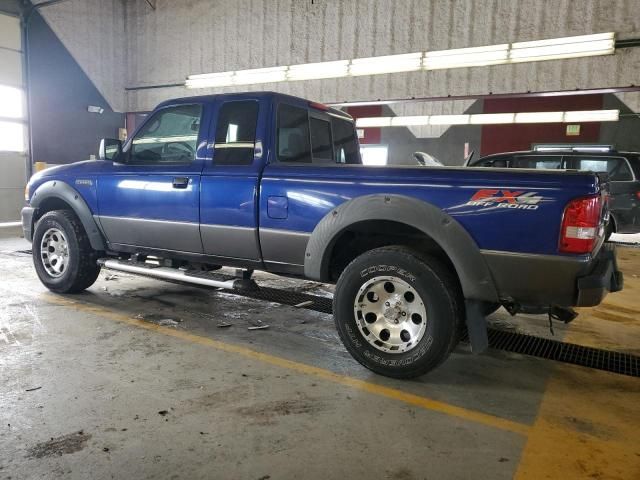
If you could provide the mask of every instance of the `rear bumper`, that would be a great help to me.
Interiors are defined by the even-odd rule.
[[[556,305],[565,307],[576,306],[593,306],[599,304],[607,293],[621,290],[623,283],[622,275],[617,268],[614,246],[605,244],[595,257],[587,256],[574,257],[555,255],[537,255],[490,251],[482,251],[490,269],[501,300],[531,306],[543,306]]]
[[[21,212],[22,224],[25,239],[31,242],[33,233],[32,230],[33,226],[33,222],[34,208],[30,207],[24,207]]]

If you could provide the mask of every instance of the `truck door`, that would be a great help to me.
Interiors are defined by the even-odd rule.
[[[200,229],[204,253],[213,256],[240,259],[256,263],[257,268],[261,263],[257,218],[259,181],[264,161],[262,145],[266,137],[267,119],[270,104],[263,98],[248,97],[226,101],[222,99],[218,101],[209,137],[213,139],[213,160],[206,165],[202,174],[200,211],[201,215]]]
[[[199,203],[200,177],[206,151],[206,139],[202,138],[200,125],[205,124],[204,106],[198,102],[165,106],[155,111],[125,146],[122,155],[97,182],[99,221],[109,242],[114,244],[199,253],[203,252],[199,229]]]

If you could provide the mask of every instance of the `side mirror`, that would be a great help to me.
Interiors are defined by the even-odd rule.
[[[122,142],[117,139],[106,139],[102,138],[100,143],[99,150],[99,160],[112,160],[118,156],[122,153]]]

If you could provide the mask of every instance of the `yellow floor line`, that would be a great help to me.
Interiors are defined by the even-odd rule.
[[[537,418],[530,430],[515,477],[518,480],[563,479],[592,479],[623,480],[640,479],[640,385],[640,381],[635,378],[573,366],[557,364],[551,376],[541,403]],[[572,336],[570,330],[565,340],[570,341]]]
[[[48,303],[71,308],[75,310],[113,320],[133,326],[156,332],[193,343],[244,356],[248,358],[308,375],[380,396],[400,401],[407,404],[498,429],[527,436],[530,426],[506,419],[452,405],[439,401],[408,393],[392,388],[379,385],[332,372],[328,370],[293,361],[280,357],[253,350],[242,346],[192,334],[182,330],[173,329],[139,320],[103,307],[80,302],[56,295],[45,293],[42,298]]]

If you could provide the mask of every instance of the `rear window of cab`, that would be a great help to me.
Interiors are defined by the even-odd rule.
[[[356,131],[352,121],[334,115],[326,114],[320,116],[310,113],[308,109],[282,103],[278,106],[277,117],[277,162],[292,164],[320,164],[324,165],[339,164],[361,164]]]

